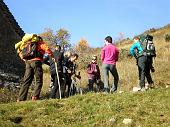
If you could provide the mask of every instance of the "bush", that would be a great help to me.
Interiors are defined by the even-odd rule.
[[[121,60],[128,57],[129,53],[130,52],[126,49],[120,49],[119,60]]]
[[[170,41],[170,34],[166,34],[165,37],[165,41],[168,42]]]
[[[17,99],[19,91],[19,89],[13,90],[12,90],[5,88],[0,88],[0,96],[1,96],[0,100],[0,104],[3,103],[15,102]]]

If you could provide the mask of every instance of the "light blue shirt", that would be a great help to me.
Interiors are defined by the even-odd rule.
[[[130,48],[130,54],[134,56],[135,56],[135,53],[134,51],[137,47],[138,51],[139,54],[143,52],[143,50],[141,46],[139,41],[135,42],[134,43]]]

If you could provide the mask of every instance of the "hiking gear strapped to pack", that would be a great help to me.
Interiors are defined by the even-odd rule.
[[[37,48],[38,44],[37,44],[39,41],[39,39],[37,35],[35,34],[25,34],[21,41],[16,44],[15,45],[15,49],[17,49],[17,53],[19,53],[19,56],[23,59],[29,60],[30,59],[37,57],[41,57],[43,56],[39,53],[38,52],[38,46]]]
[[[143,51],[142,55],[147,56],[157,57],[156,56],[156,52],[155,47],[153,41],[153,36],[149,35],[147,35],[143,38],[145,39],[140,39],[140,44],[143,50]]]
[[[17,53],[20,53],[22,51],[23,47],[25,44],[27,42],[32,41],[30,42],[35,42],[36,38],[35,40],[35,36],[37,39],[37,35],[35,34],[25,34],[22,38],[22,40],[15,44],[15,49],[17,49]]]
[[[22,53],[22,58],[28,60],[34,58],[38,56],[37,47],[37,42],[26,42],[23,47],[22,51],[21,55]]]

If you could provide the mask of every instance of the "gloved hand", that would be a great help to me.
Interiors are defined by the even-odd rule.
[[[128,52],[127,57],[134,57],[129,53]]]

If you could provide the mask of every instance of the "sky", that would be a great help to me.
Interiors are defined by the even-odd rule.
[[[104,38],[107,36],[112,36],[113,40],[119,37],[122,32],[125,38],[129,37],[131,38],[151,28],[159,28],[164,26],[170,23],[170,0],[4,0],[4,1],[20,26],[24,31],[26,33],[34,33],[38,34],[44,32],[45,28],[51,28],[54,32],[62,28],[67,29],[71,36],[70,41],[71,44],[75,44],[82,38],[86,39],[91,47],[102,47],[104,44]]]

